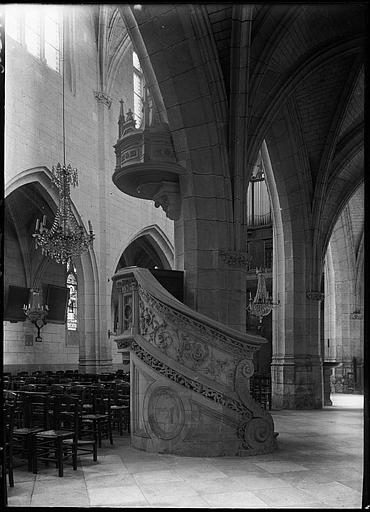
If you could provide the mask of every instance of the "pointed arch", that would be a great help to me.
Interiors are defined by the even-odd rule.
[[[158,225],[154,224],[142,229],[130,238],[116,260],[115,269],[119,268],[121,262],[125,266],[130,266],[134,264],[133,255],[129,253],[130,249],[135,245],[141,244],[141,248],[145,251],[152,254],[152,259],[158,259],[163,269],[172,269],[174,265],[174,247],[165,233]]]
[[[79,260],[75,262],[79,279],[79,299],[80,313],[79,318],[80,322],[79,359],[80,371],[95,372],[97,363],[99,363],[99,279],[96,256],[93,248],[89,247],[88,251],[82,254]],[[43,199],[52,212],[55,212],[58,204],[58,193],[56,187],[53,186],[51,179],[52,174],[49,168],[45,166],[41,166],[20,171],[13,179],[10,179],[5,188],[5,198],[9,197],[11,194],[24,185],[37,184]],[[71,208],[79,224],[84,225],[79,213],[72,200],[71,203]],[[41,263],[37,270],[38,276],[43,268],[43,263]]]

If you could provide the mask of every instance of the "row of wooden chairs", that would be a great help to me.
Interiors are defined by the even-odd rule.
[[[272,393],[271,388],[271,377],[269,374],[255,373],[251,378],[250,382],[250,386],[251,394],[255,401],[259,403],[265,410],[271,410],[271,397]]]
[[[12,404],[9,400],[4,405],[3,411],[6,423],[6,458],[9,477],[9,485],[14,487],[13,468],[13,458],[16,454],[27,460],[28,469],[37,474],[38,462],[46,462],[55,461],[59,476],[63,476],[63,467],[66,460],[71,458],[73,469],[77,469],[77,456],[88,453],[93,454],[93,460],[97,462],[97,440],[94,431],[85,424],[83,418],[79,414],[79,403],[77,399],[67,395],[62,395],[50,397],[46,395],[32,395],[17,403],[17,397]],[[16,423],[21,415],[23,426],[19,427]]]
[[[129,386],[117,386],[114,390],[103,386],[85,386],[81,385],[69,386],[53,385],[45,392],[24,390],[16,392],[10,391],[4,391],[4,415],[9,418],[7,424],[8,436],[11,440],[8,451],[7,464],[9,477],[9,485],[14,485],[12,466],[13,454],[26,462],[28,470],[36,472],[40,462],[49,463],[51,459],[57,464],[59,476],[63,476],[63,464],[69,457],[75,469],[77,465],[77,456],[86,453],[92,453],[95,461],[97,456],[97,446],[101,447],[103,437],[113,444],[112,428],[116,426],[121,436],[124,429],[129,431]]]

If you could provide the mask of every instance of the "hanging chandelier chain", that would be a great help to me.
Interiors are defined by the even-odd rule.
[[[52,166],[51,179],[58,189],[59,202],[56,214],[50,229],[46,228],[46,216],[44,215],[41,223],[37,218],[35,233],[32,235],[35,239],[35,245],[36,249],[40,247],[43,255],[53,258],[56,262],[65,264],[78,257],[92,245],[95,236],[93,233],[90,221],[88,221],[89,225],[89,234],[87,234],[82,224],[80,225],[72,211],[71,186],[75,187],[78,186],[78,172],[77,168],[72,168],[71,164],[66,165],[65,109],[65,39],[64,35],[65,25],[63,21],[62,40],[62,119],[63,141],[63,165],[58,162],[56,166]]]

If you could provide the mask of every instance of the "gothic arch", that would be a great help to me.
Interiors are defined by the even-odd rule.
[[[147,253],[147,258],[143,258],[143,262],[151,260],[156,261],[165,269],[169,269],[173,268],[174,262],[174,247],[160,227],[154,224],[144,228],[131,237],[125,247],[121,252],[115,266],[116,271],[121,266],[130,266],[134,265],[139,266],[134,253],[130,252],[130,248],[136,248]]]
[[[87,371],[95,371],[95,362],[97,349],[97,345],[99,338],[99,320],[98,309],[99,287],[96,257],[93,248],[89,248],[89,250],[81,255],[80,260],[75,262],[79,278],[79,293],[81,310],[80,335],[80,346],[79,363],[82,371],[88,367]],[[36,185],[42,198],[53,213],[56,211],[58,200],[58,194],[56,188],[52,186],[51,177],[51,171],[45,166],[41,166],[19,172],[14,178],[9,181],[5,188],[5,200],[10,197],[12,193],[18,190],[23,186],[32,184]],[[72,210],[79,224],[83,224],[81,217],[72,201]],[[44,267],[44,263],[42,261],[37,269],[38,276]]]
[[[281,346],[285,339],[285,324],[283,320],[285,316],[285,302],[284,298],[285,292],[285,281],[286,277],[285,268],[286,262],[285,251],[284,232],[279,195],[267,146],[265,141],[263,141],[261,150],[266,176],[266,182],[271,200],[273,224],[273,277],[272,281],[273,287],[272,291],[274,299],[280,299],[280,306],[272,311],[272,347],[273,355],[280,353],[284,353],[285,349]]]

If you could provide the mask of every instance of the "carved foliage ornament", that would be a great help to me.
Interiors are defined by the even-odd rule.
[[[198,371],[212,379],[220,381],[232,388],[236,362],[233,358],[219,358],[216,347],[211,347],[206,343],[197,337],[193,332],[187,331],[183,331],[170,325],[158,315],[140,298],[139,302],[140,320],[140,333],[153,345],[160,350],[168,357],[180,363],[189,369]]]
[[[117,290],[122,293],[129,293],[134,291],[137,290],[137,282],[136,280],[131,278],[132,279],[126,280],[128,279],[118,281],[116,282]]]
[[[126,349],[130,349],[131,348],[132,338],[128,339],[122,340],[116,340],[117,348],[118,349],[122,350]]]
[[[108,109],[110,109],[112,102],[111,98],[104,92],[102,91],[94,91],[94,95],[97,101],[101,102],[105,105],[106,105]]]
[[[255,352],[258,348],[257,346],[249,345],[228,336],[179,312],[172,309],[161,302],[157,301],[151,294],[139,286],[139,295],[142,301],[155,313],[164,318],[173,325],[178,326],[179,330],[194,332],[194,335],[201,337],[213,345],[217,344],[221,347],[227,345],[227,349],[233,349],[234,353],[239,354],[247,354]]]
[[[212,389],[200,382],[180,374],[147,352],[134,341],[132,344],[132,349],[136,356],[158,373],[181,385],[218,403],[243,415],[252,416],[251,412],[245,405],[238,401],[230,398],[223,394]]]

